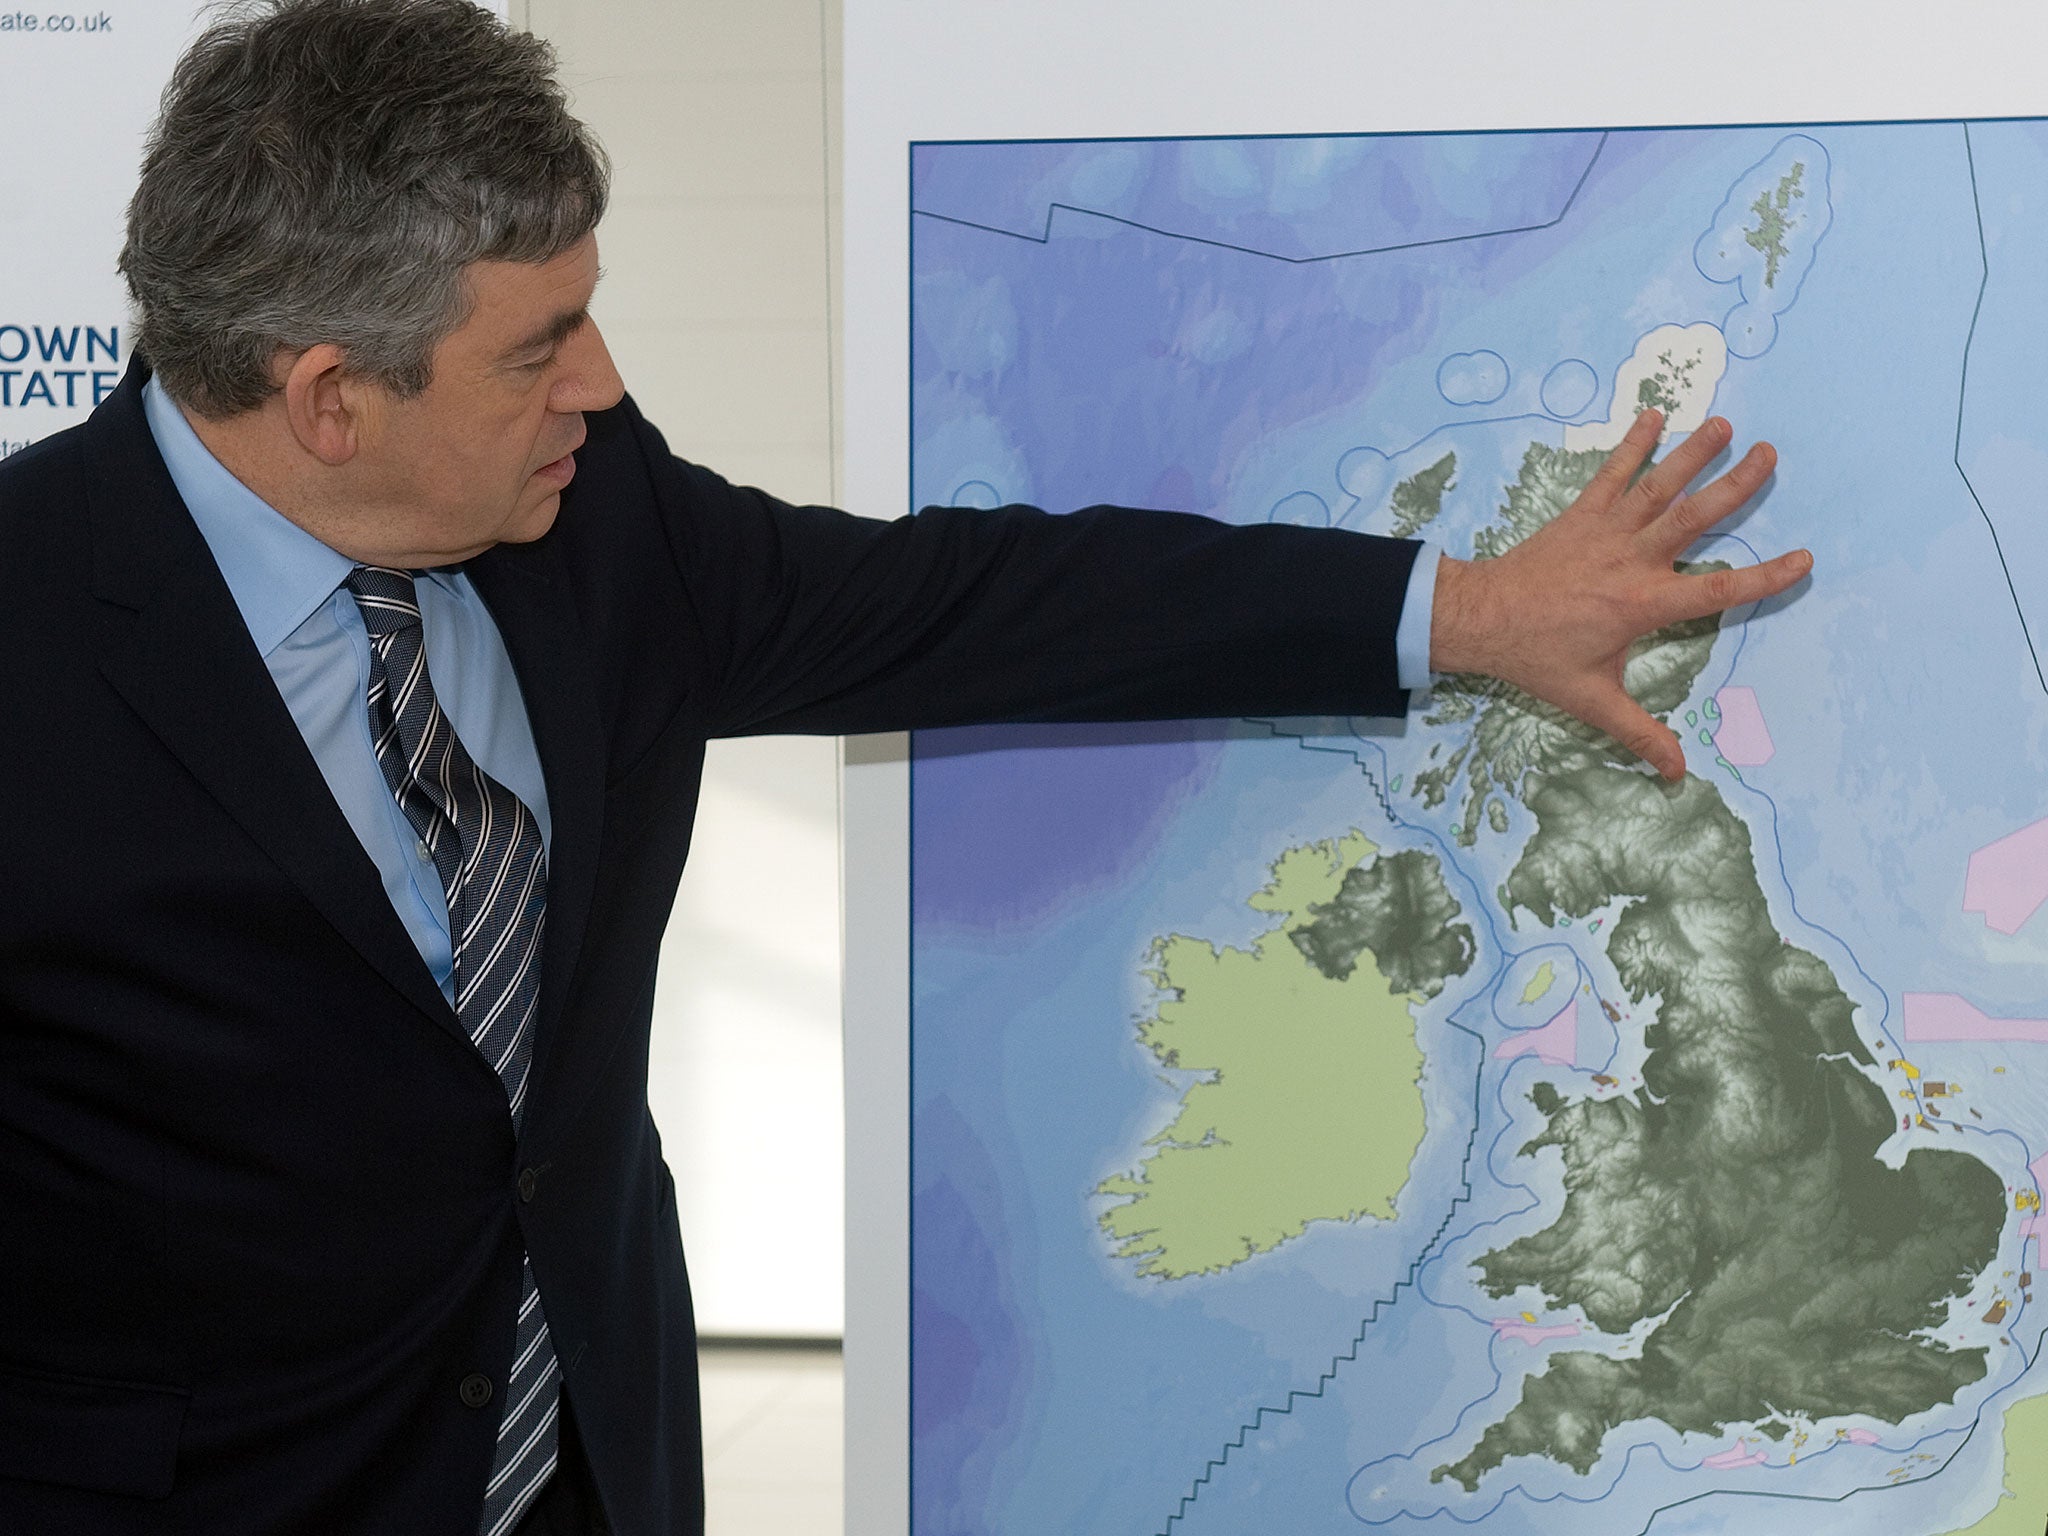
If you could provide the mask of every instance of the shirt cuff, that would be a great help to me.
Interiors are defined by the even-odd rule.
[[[1426,689],[1432,685],[1435,676],[1429,665],[1437,569],[1442,553],[1439,547],[1428,541],[1421,541],[1406,588],[1401,615],[1395,637],[1398,687],[1412,691]]]

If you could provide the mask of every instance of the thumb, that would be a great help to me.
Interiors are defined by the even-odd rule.
[[[1580,702],[1571,711],[1652,766],[1666,780],[1675,782],[1683,778],[1686,770],[1683,747],[1676,733],[1637,704],[1618,684]]]

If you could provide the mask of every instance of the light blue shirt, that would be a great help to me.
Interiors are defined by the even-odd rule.
[[[1435,676],[1429,665],[1436,574],[1442,552],[1438,546],[1424,540],[1419,550],[1407,585],[1402,612],[1396,635],[1397,682],[1400,687],[1412,691],[1429,688]]]
[[[181,412],[152,378],[143,392],[147,422],[173,480],[213,554],[251,636],[339,807],[379,871],[387,895],[444,995],[453,1001],[453,965],[446,897],[434,865],[396,803],[375,758],[366,710],[371,648],[354,596],[341,585],[356,564],[287,519],[236,479],[205,447]],[[456,567],[415,572],[434,695],[473,759],[533,811],[546,847],[552,832],[545,783],[522,695],[499,630],[466,574]]]

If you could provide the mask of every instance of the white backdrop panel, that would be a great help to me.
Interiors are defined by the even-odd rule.
[[[2036,7],[1993,0],[1937,8],[1824,0],[1793,7],[1766,0],[1738,0],[1691,12],[1629,6],[1614,0],[1455,0],[1424,6],[1353,0],[1277,0],[1257,8],[1211,0],[1040,0],[1026,7],[983,0],[845,0],[846,379],[846,486],[849,505],[905,513],[909,508],[909,146],[931,140],[1190,136],[2026,116],[2048,113],[2048,17]],[[908,1530],[909,1352],[907,769],[901,742],[880,741],[848,754],[846,780],[848,1040],[848,1532]]]
[[[174,60],[193,30],[193,6],[175,3],[119,3],[112,5],[0,14],[0,96],[14,129],[10,151],[0,158],[0,457],[78,421],[117,383],[127,358],[126,300],[115,268],[124,214],[147,130]]]

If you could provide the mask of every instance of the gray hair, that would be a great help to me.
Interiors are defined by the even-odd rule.
[[[435,347],[466,320],[472,300],[463,269],[481,260],[544,262],[570,249],[597,225],[608,199],[609,162],[593,135],[569,113],[547,43],[510,30],[469,0],[275,0],[217,19],[178,62],[152,130],[119,264],[135,306],[136,342],[171,397],[210,418],[253,410],[277,391],[270,374],[275,355],[329,342],[343,348],[349,370],[408,398],[428,387]]]

